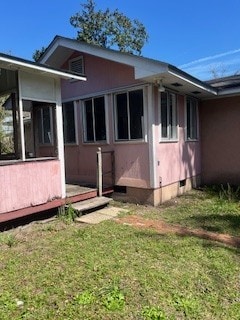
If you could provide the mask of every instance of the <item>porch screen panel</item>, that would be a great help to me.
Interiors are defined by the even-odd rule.
[[[119,94],[116,96],[116,100],[117,108],[116,106],[117,112],[117,138],[120,139],[128,139],[128,117],[127,98],[127,94],[125,93],[121,94]]]

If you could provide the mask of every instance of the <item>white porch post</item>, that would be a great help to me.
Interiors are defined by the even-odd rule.
[[[66,187],[65,168],[64,147],[63,125],[62,113],[61,92],[61,88],[60,79],[56,80],[56,133],[58,157],[59,161],[60,159],[61,176],[61,180],[62,198],[66,198]]]
[[[155,130],[155,115],[154,117],[155,108],[153,94],[154,94],[152,85],[149,85],[147,89],[147,93],[148,93],[147,97],[148,101],[147,100],[148,108],[148,126],[149,142],[148,140],[149,148],[149,157],[150,167],[149,165],[150,173],[150,184],[151,188],[156,188],[160,186],[157,184],[156,173],[156,151]]]
[[[23,104],[22,100],[21,83],[20,85],[21,78],[19,73],[18,75],[18,81],[19,99],[19,103],[18,101],[19,107],[19,115],[20,133],[20,141],[21,149],[20,151],[21,155],[20,155],[22,160],[24,161],[26,160],[25,149],[25,144],[24,129],[23,112]]]

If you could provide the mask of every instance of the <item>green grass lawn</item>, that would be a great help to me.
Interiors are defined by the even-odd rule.
[[[129,319],[139,320],[190,319],[209,319],[240,320],[240,250],[218,243],[192,237],[182,237],[174,235],[161,235],[151,230],[139,229],[109,221],[93,226],[80,226],[76,224],[67,224],[59,219],[47,224],[35,224],[23,229],[5,232],[0,235],[0,319],[38,319],[63,319],[101,319],[108,320]],[[219,206],[219,199],[212,194],[199,191],[190,193],[158,208],[129,205],[131,213],[138,214],[157,219],[161,219],[194,227],[214,228],[221,232],[225,231],[231,234],[237,234],[237,228],[233,222],[234,218],[239,223],[238,203],[226,201]],[[216,217],[218,206],[220,217],[235,217],[229,220]],[[213,211],[214,201],[217,206]]]

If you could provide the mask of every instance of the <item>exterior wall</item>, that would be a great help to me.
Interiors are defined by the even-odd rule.
[[[9,212],[20,209],[47,203],[52,200],[62,197],[61,186],[61,182],[60,161],[56,160],[50,161],[38,161],[28,162],[30,161],[16,163],[8,165],[0,165],[0,185],[2,186],[0,189],[0,214]]]
[[[168,142],[160,141],[160,129],[156,126],[155,136],[156,146],[156,154],[157,176],[157,181],[159,182],[159,186],[165,187],[174,183],[193,177],[200,175],[201,171],[200,150],[200,141],[185,141],[185,97],[179,94],[177,99],[178,113],[178,138],[176,142]],[[156,116],[159,118],[159,115]]]
[[[100,58],[80,53],[80,55],[83,55],[84,61],[84,67],[87,79],[87,81],[62,81],[62,100],[71,100],[75,97],[82,97],[93,93],[102,92],[106,90],[108,91],[112,89],[139,83],[134,79],[134,69],[128,66],[119,63],[113,62]],[[61,67],[67,69],[68,69],[68,61]],[[71,59],[79,55],[79,53],[75,53],[69,58]]]
[[[101,146],[103,152],[108,151],[114,151],[115,159],[115,185],[129,186],[143,188],[147,188],[150,186],[149,167],[148,143],[143,141],[115,142],[114,132],[113,113],[113,98],[111,92],[118,92],[120,88],[137,85],[140,83],[135,81],[133,68],[118,63],[114,63],[109,61],[88,55],[84,55],[85,69],[87,80],[86,82],[70,82],[68,81],[62,82],[62,92],[63,100],[77,100],[77,135],[79,138],[78,144],[74,145],[65,145],[66,174],[68,182],[77,182],[83,184],[96,184],[96,180],[97,172],[96,173],[97,161],[96,153]],[[79,99],[93,96],[105,93],[107,94],[106,114],[107,116],[107,132],[108,136],[107,143],[101,144],[83,143],[83,135],[81,102]],[[109,156],[106,155],[103,162],[105,165],[104,171],[108,171],[110,168]],[[104,178],[104,185],[112,185],[111,179]],[[69,65],[66,61],[65,68]],[[74,54],[71,58],[77,56]]]
[[[227,183],[239,185],[240,183],[240,171],[239,167],[240,163],[240,150],[239,146],[240,132],[240,127],[239,123],[240,117],[240,96],[235,97],[221,98],[211,100],[203,101],[200,108],[201,133],[202,147],[202,182],[205,184],[212,184]]]

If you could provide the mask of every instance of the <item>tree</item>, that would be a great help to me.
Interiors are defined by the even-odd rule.
[[[39,50],[37,50],[34,52],[32,58],[33,56],[34,61],[38,61],[42,55],[43,55],[46,50],[46,49],[47,48],[43,47]]]
[[[142,48],[148,39],[148,35],[143,24],[136,19],[132,20],[126,16],[117,9],[112,12],[108,9],[104,11],[100,10],[96,10],[96,5],[94,0],[87,0],[87,3],[81,4],[82,8],[82,11],[77,13],[70,18],[70,24],[75,28],[79,29],[77,32],[77,40],[107,48],[116,48],[120,51],[140,55]],[[38,61],[45,51],[46,47],[42,47],[40,50],[36,50],[33,54],[33,60]]]
[[[138,54],[140,55],[143,46],[148,39],[148,35],[144,26],[142,23],[135,19],[131,20],[117,9],[112,12],[108,9],[104,11],[95,9],[95,4],[94,0],[87,0],[87,2],[81,5],[83,8],[81,12],[77,13],[70,18],[70,22],[73,27],[78,28],[77,39],[78,40],[108,48],[112,48],[117,47],[119,51]]]

